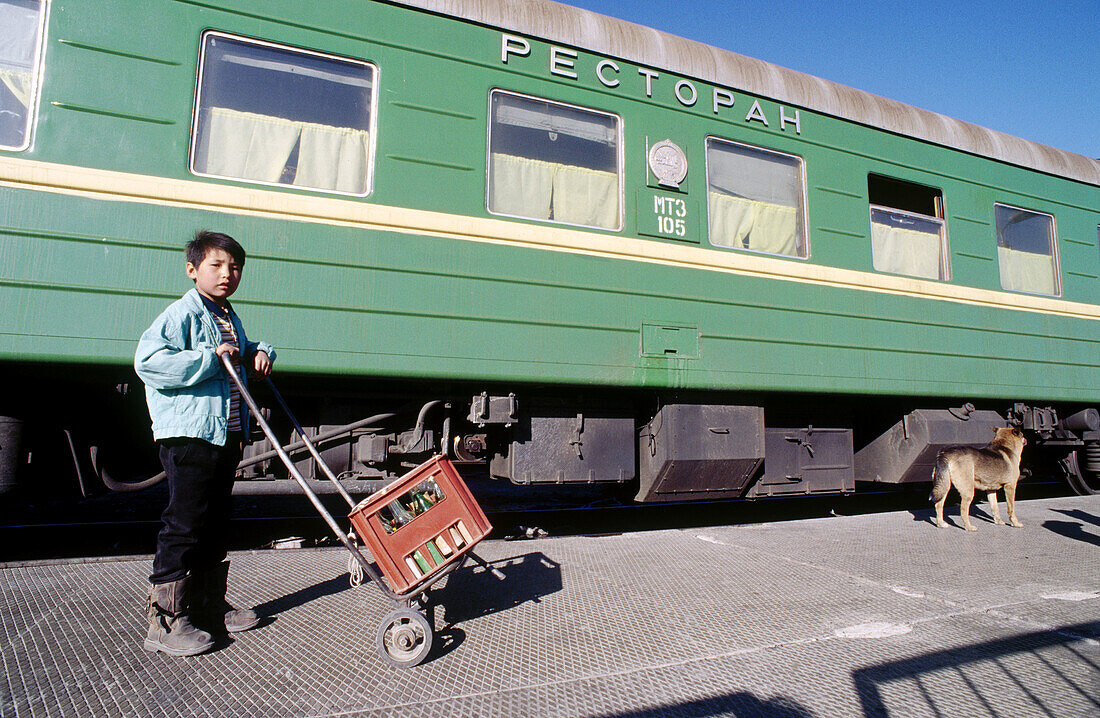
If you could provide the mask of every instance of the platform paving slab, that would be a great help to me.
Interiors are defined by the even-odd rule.
[[[52,562],[0,567],[0,716],[632,716],[1100,716],[1100,496],[1019,502],[1022,530],[997,525],[975,510],[976,534],[957,527],[937,530],[925,511],[626,534],[483,542],[477,552],[507,574],[504,582],[471,565],[449,576],[435,592],[436,646],[424,665],[397,669],[381,661],[374,648],[379,624],[393,606],[370,584],[350,588],[343,548],[234,553],[229,596],[236,605],[253,605],[270,620],[210,654],[181,660],[142,650],[148,557],[92,562]]]

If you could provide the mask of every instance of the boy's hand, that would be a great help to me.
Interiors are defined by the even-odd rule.
[[[216,354],[220,359],[224,354],[228,354],[232,357],[237,357],[239,354],[239,349],[238,347],[228,343],[223,343],[216,348]]]
[[[264,377],[270,376],[272,369],[272,362],[269,356],[266,352],[260,350],[256,352],[254,359],[254,367],[255,371],[259,376]]]

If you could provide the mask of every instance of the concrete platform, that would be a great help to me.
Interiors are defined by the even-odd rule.
[[[978,533],[934,528],[927,512],[903,512],[743,526],[484,543],[478,553],[509,574],[503,583],[481,568],[465,567],[437,589],[436,646],[426,663],[411,669],[394,669],[379,658],[374,645],[379,623],[392,607],[374,586],[349,587],[343,548],[233,554],[230,600],[259,607],[271,622],[206,655],[182,660],[146,653],[141,647],[147,558],[0,567],[0,715],[9,716],[570,716],[649,718],[659,716],[1100,716],[1100,496],[1020,502],[1021,529],[993,525],[981,510],[975,511]]]

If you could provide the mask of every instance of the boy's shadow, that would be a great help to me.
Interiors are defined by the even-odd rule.
[[[279,613],[298,607],[318,598],[342,592],[350,588],[348,572],[344,572],[340,575],[298,590],[294,592],[256,606],[252,609],[262,617],[261,627],[274,622]]]
[[[285,596],[257,605],[253,609],[261,618],[260,623],[253,628],[260,629],[270,625],[276,621],[278,614],[305,604],[315,599],[341,592],[350,588],[349,576],[346,572],[341,575],[298,590]],[[231,646],[234,642],[233,635],[215,634],[215,646],[211,653],[215,653]]]
[[[528,602],[538,603],[541,597],[562,590],[561,566],[538,551],[527,554],[491,561],[491,565],[505,574],[503,581],[471,562],[450,574],[444,583],[430,591],[433,604],[445,606],[447,622],[452,624],[509,609]],[[253,608],[268,624],[281,613],[322,597],[337,594],[350,588],[348,572],[258,605]]]
[[[538,603],[542,597],[560,591],[562,583],[560,566],[539,551],[489,562],[492,566],[505,574],[504,580],[471,562],[447,576],[445,582],[430,591],[431,605],[425,612],[433,625],[439,625],[436,620],[437,612],[442,609],[443,624],[435,631],[436,641],[428,660],[433,660],[457,648],[465,638],[465,632],[455,624],[519,606],[528,602]],[[325,596],[333,595],[349,589],[349,575],[345,573],[256,606],[254,610],[264,618],[261,626],[272,624],[279,614]]]

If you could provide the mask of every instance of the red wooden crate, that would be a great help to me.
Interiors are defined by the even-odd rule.
[[[377,565],[395,593],[402,594],[431,577],[466,553],[489,533],[492,527],[453,465],[445,456],[434,457],[360,503],[349,514],[353,528],[369,549]],[[419,492],[430,497],[434,485],[438,490],[438,501],[418,500],[414,493],[420,487],[428,490]],[[391,518],[407,521],[395,528]],[[400,504],[400,509],[393,508],[395,502]]]

